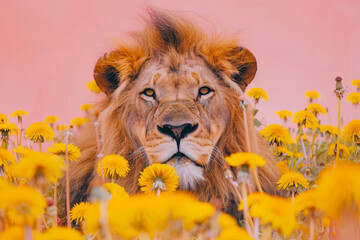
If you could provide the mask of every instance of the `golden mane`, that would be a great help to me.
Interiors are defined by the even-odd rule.
[[[264,191],[272,194],[276,194],[276,182],[279,177],[274,158],[267,144],[257,132],[253,124],[253,111],[250,106],[246,111],[247,120],[244,119],[244,112],[239,103],[239,96],[255,75],[256,69],[256,60],[247,49],[239,47],[236,39],[215,37],[211,38],[190,22],[178,17],[173,17],[161,12],[150,11],[145,30],[132,33],[133,43],[128,45],[122,45],[98,60],[94,70],[94,76],[99,86],[107,95],[97,107],[100,114],[99,121],[103,139],[101,153],[105,155],[112,153],[119,154],[128,159],[131,169],[127,177],[118,181],[130,195],[140,191],[137,182],[141,170],[149,164],[144,149],[132,128],[132,120],[139,118],[134,101],[129,101],[133,89],[134,82],[142,68],[148,61],[159,56],[166,58],[172,70],[177,72],[177,69],[188,56],[197,56],[204,60],[220,81],[220,85],[224,98],[224,107],[230,114],[229,124],[220,138],[211,156],[211,160],[204,170],[204,177],[206,181],[200,183],[195,194],[200,200],[209,201],[213,198],[221,199],[225,211],[235,215],[239,214],[235,206],[239,201],[233,187],[224,175],[224,169],[228,166],[223,157],[235,152],[246,151],[251,151],[263,156],[268,162],[266,166],[258,169],[259,177]],[[94,126],[95,119],[86,125],[77,139],[77,144],[82,151],[82,157],[76,162],[72,163],[70,170],[72,204],[86,200],[91,182],[97,177],[95,172],[99,151],[97,147]],[[248,132],[250,149],[248,149],[246,142],[246,127]],[[120,96],[112,93],[121,89]],[[234,176],[237,170],[232,168]]]

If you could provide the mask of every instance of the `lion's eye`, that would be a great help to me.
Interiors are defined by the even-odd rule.
[[[148,88],[146,89],[141,93],[144,95],[148,97],[153,97],[155,100],[155,91],[152,89]]]
[[[199,90],[199,95],[201,96],[202,95],[206,95],[212,92],[213,90],[208,87],[201,87]]]

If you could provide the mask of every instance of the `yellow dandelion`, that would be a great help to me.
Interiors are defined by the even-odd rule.
[[[343,139],[348,142],[360,142],[360,120],[352,120],[344,127],[343,134]]]
[[[321,133],[325,133],[335,136],[337,135],[337,131],[338,131],[337,127],[330,125],[319,125],[319,130]]]
[[[287,164],[283,161],[279,161],[276,165],[280,171],[281,175],[285,175],[284,174],[289,172],[289,168]]]
[[[319,113],[324,114],[324,116],[327,112],[325,108],[321,105],[317,103],[310,103],[306,108],[307,111],[311,112],[316,115]]]
[[[28,112],[27,112],[23,110],[18,110],[14,111],[13,113],[11,113],[10,117],[18,117],[19,118],[23,116],[24,115],[28,115]]]
[[[11,136],[13,134],[17,135],[19,131],[18,126],[17,128],[16,124],[12,123],[2,123],[4,124],[0,124],[0,131],[2,134],[2,136]]]
[[[292,116],[292,113],[290,111],[286,110],[280,110],[282,111],[277,111],[276,114],[281,118],[285,120],[291,116]]]
[[[78,231],[71,228],[63,227],[53,227],[51,228],[50,228],[45,232],[39,235],[36,239],[37,240],[85,240],[86,238]]]
[[[274,229],[284,234],[289,237],[296,228],[298,227],[296,218],[293,214],[292,203],[288,200],[278,196],[271,196],[267,194],[263,193],[256,192],[251,194],[247,196],[247,201],[250,211],[250,215],[255,218],[260,218],[260,225],[271,224]],[[242,210],[243,202],[239,206],[239,210]]]
[[[70,217],[71,221],[82,222],[80,221],[84,220],[85,215],[91,205],[89,202],[82,202],[78,204],[75,204],[72,208],[70,212]]]
[[[321,95],[320,97],[320,93],[316,92],[318,91],[311,90],[309,92],[308,90],[305,94],[304,93],[305,97],[309,98],[310,102],[314,101],[312,100],[315,99],[320,99]]]
[[[51,153],[52,153],[61,157],[64,159],[65,159],[65,144],[63,143],[54,143],[54,144],[46,150]],[[78,147],[71,144],[68,144],[67,147],[68,152],[68,156],[69,160],[73,161],[77,161],[77,160],[81,155],[80,149]]]
[[[286,156],[291,156],[292,152],[288,150],[285,146],[275,146],[275,147],[273,151],[274,155],[279,156],[288,155]]]
[[[336,165],[335,168],[331,165],[320,172],[317,182],[317,188],[319,200],[319,208],[328,216],[337,219],[339,219],[342,213],[352,213],[356,216],[360,216],[360,164],[351,162],[341,162]]]
[[[142,194],[133,196],[129,200],[114,198],[109,201],[108,208],[108,217],[111,228],[118,236],[124,239],[133,239],[142,232],[148,234],[149,239],[153,239],[156,232],[164,229],[168,226],[170,213],[169,210],[169,204],[165,201],[163,197],[159,197],[149,194],[146,195]],[[86,218],[85,224],[87,224],[86,228],[90,228],[96,230],[98,227],[93,220]],[[95,215],[95,209],[94,209],[92,215]]]
[[[87,104],[82,104],[80,108],[81,110],[86,112],[93,108],[94,107],[90,104],[85,103]]]
[[[218,222],[220,227],[222,231],[228,228],[230,228],[237,227],[238,225],[236,219],[232,216],[226,213],[222,212],[220,212],[220,215],[218,217]]]
[[[35,189],[31,187],[26,186],[14,187],[12,186],[3,188],[0,192],[0,209],[6,210],[7,216],[11,221],[11,222],[17,225],[23,225],[25,224],[31,226],[36,222],[40,215],[44,213],[45,208],[47,205],[44,197]]]
[[[240,227],[236,226],[233,226],[235,227],[225,229],[225,230],[220,232],[220,234],[217,239],[218,240],[253,240],[253,238],[249,235],[247,231]]]
[[[95,80],[88,82],[87,85],[86,85],[89,90],[97,94],[101,92],[101,91],[97,84]]]
[[[15,170],[17,166],[16,164],[11,164],[13,165],[8,165],[5,169],[5,171],[4,171],[7,182],[15,184],[24,184],[26,183],[26,179],[21,178],[19,179],[15,172]]]
[[[54,183],[56,179],[62,178],[62,171],[64,164],[62,160],[58,156],[48,153],[44,153],[34,152],[34,153],[24,157],[20,160],[16,166],[15,171],[16,175],[30,180],[43,177],[47,179],[52,183]]]
[[[99,222],[100,218],[100,203],[98,202],[94,202],[96,203],[91,204],[87,210],[86,211],[84,217],[85,220],[86,218],[85,225],[85,231],[83,231],[87,234],[95,234],[98,230],[100,226]],[[111,215],[111,213],[108,208],[108,214]],[[124,213],[119,212],[118,212],[120,216],[120,213],[122,214]],[[124,231],[126,230],[125,228]]]
[[[37,122],[32,124],[26,129],[25,133],[25,137],[35,142],[39,142],[42,143],[46,141],[52,141],[54,137],[54,133],[50,126],[43,122]]]
[[[306,166],[302,161],[301,164],[300,162],[297,166],[298,171],[299,170]]]
[[[162,191],[166,191],[170,192],[175,191],[179,184],[179,177],[176,173],[174,168],[170,166],[165,164],[156,163],[147,167],[142,171],[139,180],[138,178],[138,183],[141,188],[141,191],[148,193],[155,190],[159,192]]]
[[[59,121],[59,118],[57,116],[53,115],[50,115],[46,117],[44,121],[44,122],[49,124],[53,124],[58,121]]]
[[[304,155],[304,154],[300,152],[292,152],[291,157],[296,158],[294,159],[298,159],[305,156]]]
[[[360,87],[360,79],[355,79],[357,80],[352,80],[351,83],[353,86],[357,86],[358,90]]]
[[[76,125],[74,126],[80,127],[87,122],[91,120],[90,119],[77,117],[78,118],[73,118],[71,121],[71,125]]]
[[[14,164],[16,163],[16,159],[14,155],[9,151],[6,149],[2,147],[0,147],[0,167],[2,167],[2,168],[12,164]]]
[[[12,151],[21,155],[21,157],[28,156],[34,153],[35,153],[35,151],[29,148],[21,147],[23,146],[18,146],[18,147],[12,150]]]
[[[339,157],[342,159],[346,159],[350,156],[350,152],[348,147],[347,146],[343,144],[339,144]],[[332,157],[336,156],[336,143],[332,144],[331,144],[327,152],[328,156]]]
[[[213,216],[215,212],[215,208],[212,204],[205,202],[198,201],[195,197],[187,192],[175,192],[171,194],[164,194],[163,199],[165,203],[170,209],[170,213],[171,219],[176,220],[181,220],[185,229],[189,231],[198,225],[207,223],[209,219]]]
[[[293,123],[297,123],[307,128],[311,129],[315,129],[318,125],[318,121],[316,117],[313,113],[304,110],[300,110],[302,111],[299,111],[294,114]]]
[[[25,228],[20,226],[14,226],[12,227],[7,227],[5,231],[1,232],[0,233],[0,239],[9,240],[24,240],[25,238]],[[34,240],[35,239],[38,240],[38,235],[34,230],[30,230]]]
[[[10,122],[9,121],[6,115],[5,115],[1,113],[0,114],[0,124],[6,123]]]
[[[129,198],[129,196],[124,187],[121,186],[115,183],[105,183],[104,186],[109,193],[113,196],[123,198]]]
[[[296,216],[300,214],[302,212],[306,210],[314,210],[318,209],[319,203],[318,193],[315,188],[311,190],[305,191],[295,196],[294,201],[293,208],[294,206],[294,213]]]
[[[306,134],[302,134],[301,137],[303,141],[308,142],[309,142],[309,140]],[[300,137],[296,137],[295,140],[295,142],[298,142],[299,138]]]
[[[65,131],[69,129],[69,126],[67,125],[58,125],[57,128],[58,131]]]
[[[244,165],[248,165],[251,169],[255,169],[255,167],[260,167],[265,165],[266,164],[266,160],[262,157],[254,153],[244,152],[237,152],[239,153],[234,153],[227,157],[225,157],[225,159],[230,166],[237,167]]]
[[[359,104],[360,100],[360,93],[358,92],[353,92],[349,94],[346,99],[348,101],[355,105]]]
[[[280,146],[279,145],[291,144],[292,142],[292,138],[288,130],[282,126],[278,124],[270,124],[260,131],[260,134],[267,139],[270,143],[270,145],[274,145],[273,144]]]
[[[123,157],[120,155],[115,154],[111,154],[106,156],[100,161],[99,162],[97,168],[97,172],[100,176],[104,175],[102,176],[109,178],[117,178],[126,177],[126,176],[130,169],[129,168],[129,164],[127,160]],[[101,171],[101,167],[102,169],[102,174]]]
[[[278,190],[283,190],[288,189],[293,187],[298,188],[300,185],[307,189],[309,188],[309,184],[307,180],[301,173],[293,171],[291,171],[282,175],[280,179],[279,179],[277,183],[278,185]]]
[[[260,98],[265,99],[263,100],[268,101],[268,97],[267,93],[263,89],[255,87],[256,88],[251,88],[246,95],[253,98],[256,102],[258,102]]]

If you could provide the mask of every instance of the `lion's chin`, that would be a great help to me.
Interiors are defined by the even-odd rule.
[[[195,190],[198,185],[198,183],[205,180],[203,176],[203,168],[199,166],[197,166],[190,160],[185,157],[180,158],[182,159],[177,159],[177,158],[169,160],[166,164],[167,164],[175,168],[175,170],[179,177],[179,188],[185,190]]]

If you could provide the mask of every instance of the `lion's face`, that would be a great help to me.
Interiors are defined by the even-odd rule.
[[[223,98],[220,86],[215,75],[201,58],[188,59],[174,71],[163,61],[151,61],[146,64],[137,78],[134,82],[133,90],[134,98],[137,102],[135,111],[139,113],[134,129],[138,129],[135,133],[145,150],[150,163],[163,163],[173,166],[178,174],[181,188],[186,189],[194,188],[197,181],[203,180],[203,170],[211,160],[212,154],[229,118],[229,114],[224,107]]]

